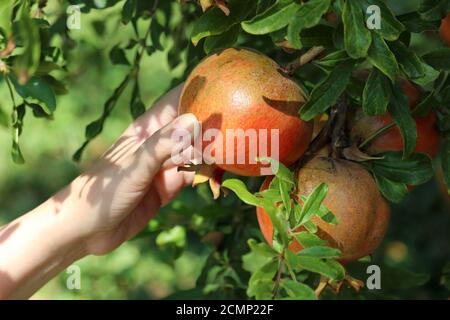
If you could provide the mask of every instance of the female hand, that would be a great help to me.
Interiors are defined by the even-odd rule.
[[[191,183],[193,177],[191,173],[179,172],[169,158],[177,143],[172,138],[172,133],[178,129],[187,130],[194,139],[198,123],[194,115],[188,114],[176,118],[178,102],[181,90],[180,86],[168,93],[149,110],[132,124],[128,128],[118,140],[96,163],[93,167],[78,177],[65,188],[35,209],[8,224],[0,229],[0,298],[27,298],[68,265],[88,254],[106,254],[137,234],[155,214],[160,207],[172,199],[183,186]]]

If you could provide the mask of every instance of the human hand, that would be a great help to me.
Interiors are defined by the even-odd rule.
[[[8,224],[0,228],[0,298],[27,298],[54,276],[73,262],[89,254],[101,255],[109,252],[137,234],[155,214],[160,207],[172,199],[184,185],[190,184],[193,178],[192,173],[178,172],[175,165],[169,158],[174,148],[180,150],[180,145],[171,137],[175,129],[185,129],[195,138],[197,121],[194,115],[186,114],[177,118],[177,107],[181,90],[180,86],[171,91],[131,125],[111,148],[98,160],[94,166],[77,178],[65,188],[36,208]],[[184,144],[181,149],[190,151]]]

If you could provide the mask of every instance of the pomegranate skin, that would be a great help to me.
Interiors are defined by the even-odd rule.
[[[267,156],[277,158],[271,155],[272,142],[271,135],[272,129],[277,129],[279,134],[278,150],[279,154],[278,160],[288,166],[292,164],[302,156],[310,142],[313,129],[313,121],[305,122],[299,118],[298,111],[305,101],[305,97],[300,87],[293,81],[280,72],[278,66],[274,61],[262,54],[251,50],[239,48],[229,48],[205,58],[190,74],[185,84],[179,104],[179,114],[188,113],[193,113],[202,124],[203,133],[209,129],[219,129],[223,137],[223,144],[221,139],[203,142],[203,151],[207,147],[213,150],[212,154],[214,163],[222,169],[242,176],[262,176],[261,167],[268,167],[249,158],[255,154],[250,151],[248,139],[241,140],[234,136],[234,146],[228,147],[233,155],[226,154],[227,149],[226,130],[242,130],[247,133],[250,128],[258,134],[262,128],[267,130],[267,139],[261,140],[266,142],[267,154],[262,153],[257,149],[256,156]],[[245,155],[244,162],[238,163],[238,156]],[[257,134],[259,146],[261,136]]]
[[[440,37],[445,44],[450,47],[450,13],[442,20],[439,31]]]
[[[300,170],[297,183],[299,192],[298,196],[310,194],[316,186],[323,182],[328,184],[329,190],[323,204],[335,215],[338,221],[338,225],[331,225],[316,217],[312,218],[318,228],[317,236],[328,241],[330,246],[340,249],[343,254],[339,260],[344,264],[356,260],[373,252],[379,245],[383,239],[388,227],[390,214],[390,206],[380,193],[373,178],[363,167],[350,161],[333,159],[320,156],[311,160]],[[260,228],[266,241],[272,245],[273,226],[267,213],[263,208],[257,207],[257,216]],[[290,250],[297,252],[302,249],[301,244],[294,238],[289,245]],[[267,177],[261,187],[261,191],[268,187],[272,177]],[[298,232],[303,231],[299,228]]]
[[[428,115],[421,117],[416,117],[415,120],[417,128],[417,140],[415,152],[426,154],[433,159],[438,153],[440,141],[440,136],[436,126],[436,117],[435,113],[431,111]],[[349,122],[350,134],[351,139],[359,144],[365,140],[368,136],[385,126],[393,122],[392,116],[388,113],[380,116],[371,116],[367,115],[359,108],[352,116]],[[403,151],[403,140],[399,128],[395,126],[387,130],[372,141],[365,151],[372,155],[388,151]],[[419,89],[410,82],[406,80],[401,80],[400,85],[408,98],[410,110],[415,108],[421,96]]]

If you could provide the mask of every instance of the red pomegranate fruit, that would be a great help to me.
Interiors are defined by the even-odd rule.
[[[305,95],[297,84],[281,72],[276,62],[256,51],[239,48],[229,48],[206,57],[191,73],[185,84],[179,104],[179,113],[193,113],[202,124],[203,137],[202,148],[204,154],[207,150],[212,162],[221,169],[243,176],[262,176],[261,168],[268,165],[255,162],[255,157],[266,156],[274,158],[288,166],[301,157],[310,142],[314,123],[302,121],[298,115],[299,108],[305,103]],[[205,141],[205,133],[210,129],[215,129],[221,133],[222,139],[215,137],[209,141]],[[278,157],[273,153],[273,149],[278,151]],[[278,140],[271,135],[278,133]]]
[[[310,161],[300,170],[297,182],[298,198],[303,195],[307,196],[321,183],[327,183],[329,190],[323,204],[335,215],[338,221],[337,225],[330,224],[317,217],[312,217],[318,228],[317,236],[327,241],[330,246],[340,249],[342,254],[339,260],[344,263],[356,260],[371,253],[379,246],[388,228],[390,212],[390,208],[387,202],[382,196],[372,176],[361,165],[345,160],[338,160],[327,157],[317,156]],[[257,207],[257,216],[260,228],[267,242],[272,245],[273,225],[264,208]],[[294,238],[288,247],[293,251],[297,252],[302,249],[302,245]],[[268,188],[272,177],[267,177],[260,190]],[[298,232],[303,231],[299,228]]]

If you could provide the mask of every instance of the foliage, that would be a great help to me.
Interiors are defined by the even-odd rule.
[[[408,186],[426,183],[433,177],[433,161],[423,154],[414,153],[417,137],[414,116],[432,111],[436,113],[442,141],[439,159],[434,164],[442,169],[445,182],[450,190],[450,49],[438,45],[419,47],[417,39],[427,40],[424,33],[435,38],[441,20],[450,9],[449,1],[416,0],[402,6],[390,1],[311,0],[306,2],[290,0],[229,0],[225,8],[215,3],[202,9],[196,1],[120,0],[87,1],[75,0],[63,1],[57,5],[41,0],[4,0],[0,5],[0,83],[8,93],[10,102],[3,99],[0,105],[0,124],[12,130],[11,155],[14,162],[20,164],[29,159],[23,155],[22,141],[28,116],[57,122],[63,99],[72,96],[71,77],[76,58],[71,53],[77,50],[76,30],[68,30],[65,23],[72,15],[66,9],[68,5],[79,5],[82,15],[92,15],[99,11],[110,12],[123,37],[108,36],[113,42],[101,50],[110,61],[108,68],[119,68],[122,72],[109,89],[110,95],[104,98],[102,110],[96,110],[85,129],[84,140],[73,156],[76,161],[100,138],[108,121],[113,121],[117,107],[125,103],[132,119],[145,112],[147,80],[157,81],[158,74],[146,75],[145,60],[165,57],[171,73],[171,85],[181,82],[195,65],[209,53],[231,46],[244,46],[260,50],[285,66],[313,47],[324,47],[326,54],[315,61],[295,70],[292,76],[308,93],[309,99],[298,115],[307,121],[329,111],[342,95],[348,96],[351,108],[362,108],[368,115],[379,115],[389,111],[403,136],[404,149],[401,153],[390,152],[362,163],[373,175],[384,196],[394,203],[404,203]],[[357,262],[344,269],[336,260],[339,256],[338,250],[331,248],[315,235],[317,229],[311,219],[315,214],[333,224],[333,216],[321,204],[327,193],[327,185],[320,185],[306,198],[295,201],[288,197],[294,186],[291,170],[282,166],[266,192],[253,192],[258,181],[252,178],[244,182],[233,176],[223,182],[223,187],[231,190],[240,198],[230,197],[214,202],[204,187],[183,193],[177,200],[162,210],[167,216],[159,215],[135,241],[145,250],[142,239],[149,239],[163,249],[157,253],[170,265],[182,260],[197,250],[198,268],[203,267],[195,288],[174,293],[170,298],[182,297],[316,299],[314,288],[323,276],[334,282],[344,279],[346,270],[356,277],[365,278],[365,262]],[[429,280],[428,276],[383,265],[383,288],[376,297],[388,298],[394,293],[402,295],[401,289],[424,285]],[[260,234],[254,227],[253,206],[263,206],[269,214],[276,230],[272,247],[260,241]],[[424,98],[414,110],[409,110],[407,98],[395,82],[400,78],[408,79],[422,88]],[[369,5],[376,5],[381,9],[382,29],[371,29],[366,26]],[[357,297],[353,291],[344,289],[340,296],[326,290],[321,298],[375,298],[375,293],[364,288]],[[305,247],[297,255],[286,249],[294,236]],[[93,30],[100,35],[105,34],[105,22],[100,19],[91,21]],[[354,70],[371,69],[367,81],[359,80]],[[442,284],[448,288],[448,266],[442,270]],[[328,13],[336,13],[339,18],[336,22],[322,18]],[[297,233],[299,226],[306,230]],[[45,136],[46,132],[32,133]]]

